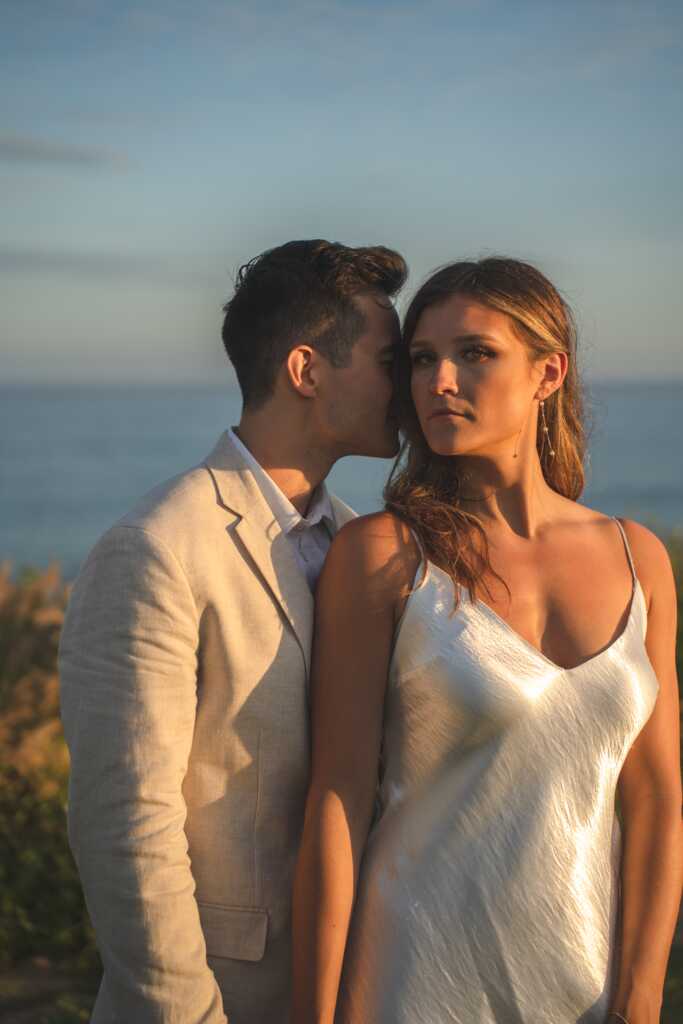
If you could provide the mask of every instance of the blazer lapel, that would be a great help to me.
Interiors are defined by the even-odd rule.
[[[290,624],[301,647],[308,675],[310,668],[310,655],[312,640],[314,603],[308,584],[296,561],[291,545],[266,501],[251,472],[230,440],[229,434],[225,431],[204,463],[213,477],[222,504],[239,517],[228,527],[235,534],[265,585],[271,592]]]
[[[240,519],[235,525],[234,530],[287,618],[300,644],[304,658],[307,674],[310,669],[310,656],[312,640],[314,607],[313,597],[307,582],[297,563],[290,543],[271,514],[270,531],[265,535],[262,523],[253,514]]]

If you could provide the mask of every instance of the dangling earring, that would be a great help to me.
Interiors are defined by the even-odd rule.
[[[550,458],[554,458],[555,452],[551,444],[549,436],[549,431],[546,419],[544,407],[544,400],[540,400],[540,409],[542,421],[542,428],[544,435],[543,442],[547,441],[549,446],[549,454]]]

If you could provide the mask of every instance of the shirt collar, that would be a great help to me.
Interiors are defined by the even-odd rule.
[[[247,464],[272,512],[275,516],[282,531],[286,534],[297,528],[311,528],[322,521],[331,532],[334,528],[335,522],[331,499],[323,481],[315,489],[310,500],[307,515],[303,517],[297,509],[263,468],[235,432],[234,428],[230,427],[228,433],[232,442]]]

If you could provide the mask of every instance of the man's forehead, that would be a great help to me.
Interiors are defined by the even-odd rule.
[[[354,348],[359,348],[372,355],[381,355],[385,353],[390,353],[395,351],[400,341],[400,331],[398,321],[394,327],[391,323],[375,324],[367,324],[365,330],[355,343]]]
[[[356,293],[352,297],[354,302],[358,306],[365,312],[372,310],[380,310],[396,313],[391,299],[386,294],[376,291],[365,291]]]
[[[392,349],[400,341],[400,324],[398,315],[391,301],[386,295],[375,293],[364,293],[353,297],[365,319],[365,326],[356,344],[362,345],[364,349],[373,352],[380,351],[386,348]]]

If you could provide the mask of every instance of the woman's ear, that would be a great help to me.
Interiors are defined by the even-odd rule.
[[[564,380],[568,369],[568,355],[564,352],[557,352],[544,357],[538,365],[542,372],[535,398],[545,400],[560,387]]]

